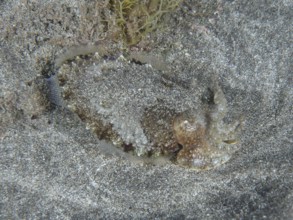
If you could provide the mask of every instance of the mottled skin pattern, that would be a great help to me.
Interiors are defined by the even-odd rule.
[[[197,170],[201,170],[210,169],[228,161],[235,150],[235,147],[231,148],[231,144],[237,143],[234,138],[236,127],[240,124],[236,123],[231,125],[224,124],[222,121],[227,111],[227,105],[226,100],[222,91],[217,85],[214,97],[214,107],[206,112],[196,110],[185,112],[176,117],[173,124],[174,135],[177,141],[183,148],[178,152],[176,160],[177,164],[182,166]]]

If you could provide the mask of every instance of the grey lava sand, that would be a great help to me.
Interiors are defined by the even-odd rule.
[[[30,1],[0,1],[0,219],[293,219],[293,6],[293,2],[288,0],[252,1],[244,0],[186,1],[175,11],[165,16],[164,25],[156,32],[149,35],[138,45],[125,52],[120,42],[111,42],[103,32],[103,22],[94,10],[94,6],[103,7],[95,1],[62,0]],[[185,159],[190,156],[188,135],[174,125],[174,119],[187,111],[196,118],[196,122],[185,125],[196,127],[207,124],[207,139],[195,139],[208,146],[199,154],[205,159],[193,158],[193,169]],[[164,157],[153,158],[163,150],[167,152]],[[144,157],[151,152],[153,157]]]

